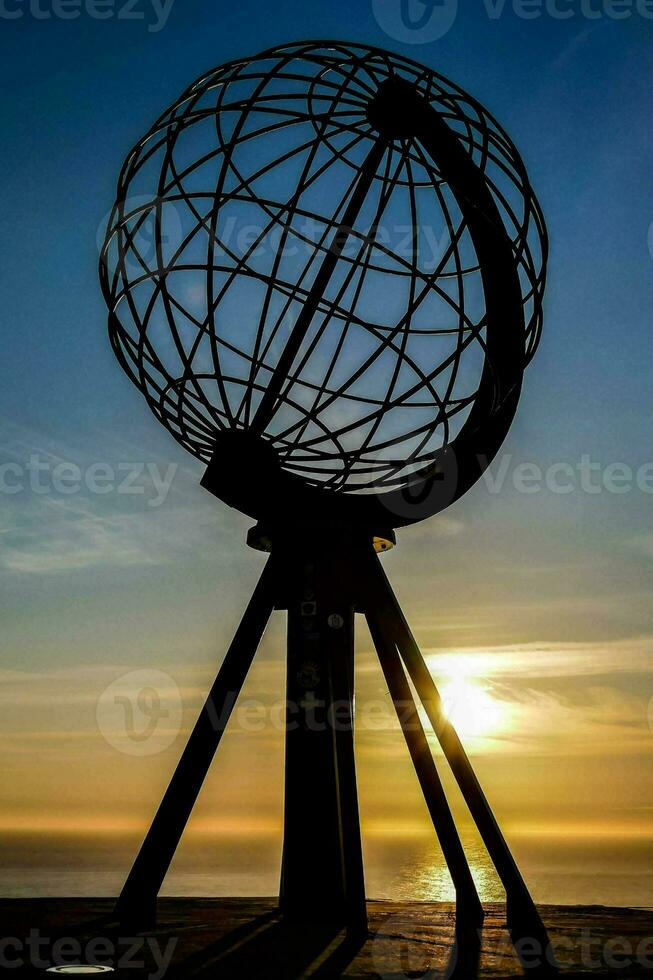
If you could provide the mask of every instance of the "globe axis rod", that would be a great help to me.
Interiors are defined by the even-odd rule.
[[[379,137],[373,144],[361,167],[360,176],[354,189],[342,220],[335,233],[321,266],[316,275],[308,295],[261,400],[250,426],[252,433],[260,434],[265,430],[279,405],[279,398],[283,385],[287,382],[292,366],[328,284],[335,270],[366,197],[387,147],[387,140]]]

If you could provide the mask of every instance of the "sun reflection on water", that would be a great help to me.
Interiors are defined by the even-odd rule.
[[[444,859],[436,843],[424,843],[417,852],[410,853],[404,865],[396,870],[396,876],[390,885],[397,900],[430,901],[455,901],[455,892]],[[485,902],[500,902],[505,898],[500,882],[481,843],[472,837],[468,838],[462,834],[465,851],[473,878],[481,900]]]

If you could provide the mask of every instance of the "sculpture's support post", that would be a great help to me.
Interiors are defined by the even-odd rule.
[[[374,610],[370,608],[365,612],[372,637],[422,791],[456,891],[457,928],[481,926],[484,914],[461,843],[410,688],[394,642],[383,629]]]
[[[353,742],[353,672],[354,600],[342,579],[345,560],[332,540],[324,541],[321,535],[319,548],[293,547],[293,555],[287,555],[289,568],[286,761],[284,835],[281,893],[281,910],[289,919],[332,923],[362,930],[367,922]]]
[[[378,558],[374,554],[370,563],[372,583],[372,601],[376,603],[380,625],[396,643],[412,682],[424,706],[427,715],[499,876],[506,891],[508,926],[515,941],[529,939],[540,946],[544,960],[543,972],[556,972],[545,956],[551,951],[548,934],[521,874],[506,842],[455,729],[446,717],[441,698]]]
[[[274,607],[275,597],[275,579],[274,560],[270,557],[254,592],[165,794],[124,886],[116,907],[116,913],[121,921],[128,925],[153,924],[156,918],[156,898],[230,716]]]

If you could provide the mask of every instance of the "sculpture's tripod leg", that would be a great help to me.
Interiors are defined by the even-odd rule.
[[[443,709],[442,700],[377,556],[373,554],[370,571],[372,599],[375,603],[381,626],[396,643],[407,670],[440,743],[443,751],[506,891],[508,926],[515,940],[529,939],[538,944],[544,955],[550,948],[548,935],[526,885],[500,829],[460,740]]]
[[[483,911],[462,846],[407,679],[393,640],[384,630],[375,611],[372,607],[365,612],[372,637],[412,760],[456,891],[457,917],[457,926],[479,926],[483,919]]]
[[[257,585],[173,776],[124,886],[115,910],[121,921],[132,924],[154,922],[156,915],[156,898],[198,795],[262,636],[274,607],[274,560],[270,558]]]

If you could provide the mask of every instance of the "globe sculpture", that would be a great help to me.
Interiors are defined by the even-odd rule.
[[[288,725],[281,908],[288,917],[327,917],[352,924],[366,921],[353,740],[353,641],[355,612],[365,615],[451,875],[461,917],[478,922],[483,912],[409,684],[413,683],[507,892],[508,923],[520,935],[543,936],[542,923],[386,578],[377,554],[394,546],[396,529],[434,515],[465,494],[495,457],[515,415],[524,373],[540,339],[547,246],[545,225],[520,156],[506,132],[477,101],[437,73],[404,57],[356,44],[319,41],[287,44],[219,67],[197,79],[128,154],[122,170],[100,265],[111,343],[121,365],[174,438],[207,466],[202,486],[257,521],[247,540],[271,556],[120,898],[119,908],[126,917],[150,911],[273,608],[288,610]],[[308,696],[328,706],[345,704],[344,722],[317,732],[305,707]]]

